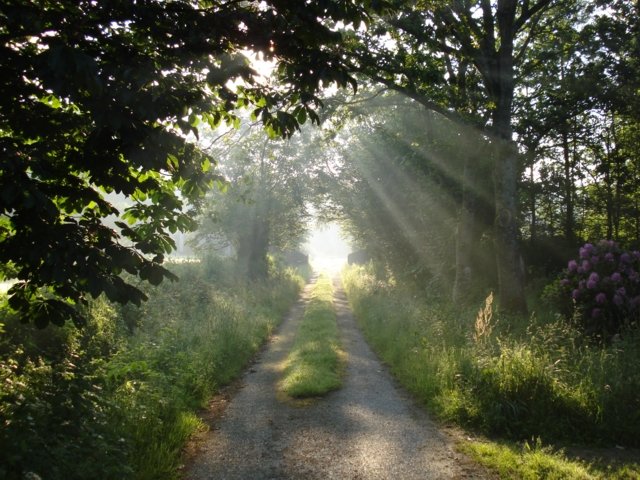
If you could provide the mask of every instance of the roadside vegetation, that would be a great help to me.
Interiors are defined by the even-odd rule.
[[[358,322],[370,343],[404,385],[438,417],[497,439],[513,442],[508,447],[471,443],[464,447],[483,463],[502,472],[505,478],[639,478],[640,464],[630,465],[610,470],[578,464],[575,468],[587,471],[583,477],[562,473],[568,466],[565,456],[541,445],[562,447],[577,444],[632,448],[640,446],[640,375],[637,368],[640,363],[640,331],[630,329],[622,331],[613,341],[601,343],[589,339],[578,326],[550,309],[541,308],[529,317],[500,314],[490,295],[480,310],[456,307],[436,295],[421,293],[374,274],[373,268],[351,267],[343,273],[345,288]],[[536,446],[534,450],[521,450],[516,445],[533,440]]]
[[[3,456],[0,477],[8,480],[28,478],[59,479],[169,479],[178,477],[181,450],[189,436],[203,427],[196,413],[219,387],[231,381],[247,363],[296,298],[303,282],[302,278],[290,271],[272,271],[268,281],[246,283],[237,277],[232,264],[213,258],[199,263],[171,265],[170,270],[180,277],[180,281],[146,289],[151,300],[140,307],[115,306],[100,296],[85,312],[89,323],[81,330],[69,325],[61,328],[41,330],[21,322],[4,308],[0,313],[3,331],[0,337],[0,448]]]
[[[344,354],[341,349],[335,311],[333,301],[333,288],[331,280],[327,275],[321,274],[317,280],[314,286],[297,333],[293,347],[287,359],[280,388],[288,395],[297,398],[319,396],[336,389],[340,388],[342,382],[341,373]]]

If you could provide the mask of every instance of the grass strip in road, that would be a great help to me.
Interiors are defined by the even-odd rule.
[[[287,358],[281,388],[287,395],[297,398],[319,396],[336,389],[340,388],[342,382],[341,375],[344,354],[341,349],[335,311],[333,301],[333,289],[331,279],[323,274],[318,279],[314,286],[295,339],[292,349]]]

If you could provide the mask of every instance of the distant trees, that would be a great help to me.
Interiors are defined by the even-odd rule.
[[[635,200],[638,182],[637,158],[637,142],[625,134],[637,127],[639,111],[636,50],[637,46],[637,6],[627,0],[618,2],[579,4],[556,21],[544,26],[544,33],[531,43],[532,56],[523,65],[527,75],[526,88],[533,103],[524,98],[518,107],[516,132],[527,146],[527,177],[523,182],[524,235],[531,247],[530,252],[536,251],[549,259],[550,243],[564,243],[563,255],[577,247],[581,240],[605,238],[619,240],[628,245],[636,245],[639,240],[636,229],[638,212]],[[530,255],[532,261],[540,263],[541,259]]]
[[[228,245],[232,246],[241,272],[251,279],[265,278],[268,273],[267,254],[274,249],[282,251],[297,248],[304,238],[309,218],[308,207],[311,191],[311,176],[308,170],[307,147],[302,134],[288,140],[269,141],[261,131],[253,129],[240,132],[228,141],[228,148],[219,148],[220,170],[224,173],[227,183],[223,191],[212,191],[208,196],[198,231],[194,240],[200,249],[205,250]]]
[[[61,324],[71,317],[79,325],[84,320],[75,307],[104,292],[113,301],[138,303],[146,297],[138,288],[125,282],[119,275],[123,270],[155,284],[172,275],[161,265],[165,254],[174,247],[169,231],[193,229],[193,213],[217,176],[214,160],[194,143],[199,124],[237,123],[235,108],[249,107],[273,137],[289,137],[307,118],[317,122],[315,110],[320,104],[315,92],[324,84],[348,85],[355,83],[336,51],[342,38],[332,25],[360,24],[370,3],[339,0],[306,3],[290,2],[177,1],[99,2],[75,0],[33,2],[17,0],[0,4],[0,262],[4,276],[19,280],[9,291],[11,307],[36,325]],[[241,52],[251,50],[278,62],[279,87],[258,83]],[[111,191],[132,198],[134,205],[121,212],[104,198]],[[103,218],[118,217],[118,231],[104,225]]]

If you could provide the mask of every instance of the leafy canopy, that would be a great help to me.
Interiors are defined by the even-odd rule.
[[[260,2],[157,0],[95,2],[79,0],[30,2],[17,0],[0,4],[0,260],[3,276],[19,280],[9,291],[10,306],[36,325],[63,324],[70,317],[78,326],[84,322],[77,306],[104,292],[112,301],[141,303],[145,294],[119,276],[123,271],[155,284],[174,276],[161,264],[174,245],[169,232],[194,229],[193,216],[204,193],[220,178],[215,169],[216,161],[194,143],[201,121],[214,128],[222,123],[238,124],[235,109],[249,107],[271,136],[289,137],[307,118],[317,122],[316,110],[321,104],[315,92],[324,84],[355,85],[337,53],[341,38],[334,25],[358,25],[366,19],[361,9],[370,7],[369,3],[340,0],[316,2],[264,1]],[[280,82],[276,88],[258,81],[242,53],[246,51],[260,52],[267,59],[277,60]],[[132,202],[127,208],[118,206],[109,194],[124,195]]]

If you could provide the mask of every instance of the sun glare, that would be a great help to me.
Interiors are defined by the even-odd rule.
[[[334,223],[316,225],[310,233],[309,238],[305,246],[308,253],[310,263],[315,271],[322,271],[330,273],[336,273],[346,264],[348,255],[351,250],[348,240],[345,239],[342,231],[339,225]]]

